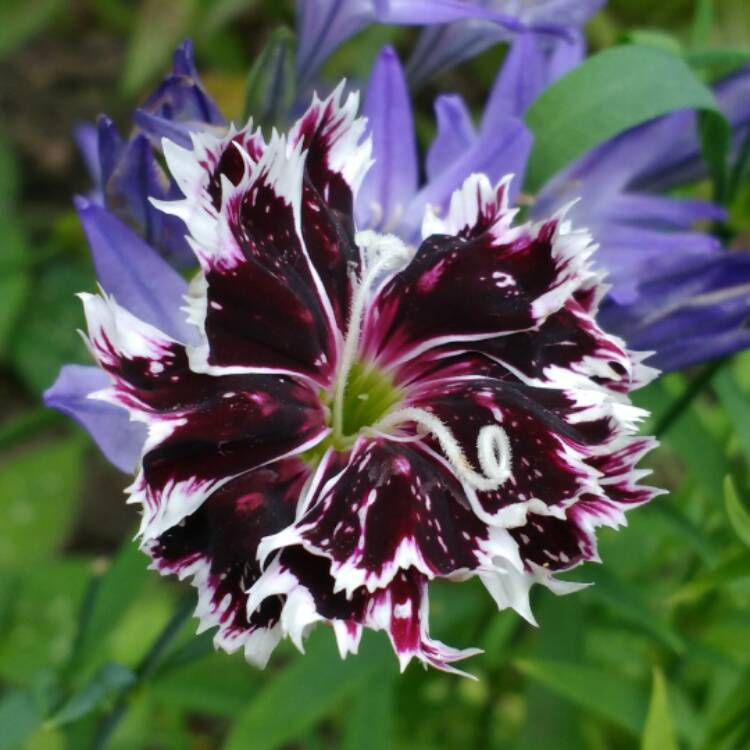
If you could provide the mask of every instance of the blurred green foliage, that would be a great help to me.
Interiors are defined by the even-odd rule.
[[[750,353],[738,356],[718,369],[671,420],[660,450],[650,458],[658,483],[671,493],[632,513],[626,532],[600,531],[603,567],[585,566],[570,577],[596,584],[571,598],[536,591],[534,605],[541,628],[535,630],[510,612],[497,613],[477,582],[436,585],[431,602],[434,635],[456,645],[480,645],[486,652],[467,667],[480,679],[475,683],[413,666],[401,677],[382,634],[365,638],[359,656],[340,662],[330,633],[319,627],[302,657],[284,643],[263,673],[211,648],[210,634],[196,635],[179,587],[146,570],[146,560],[131,542],[134,513],[121,507],[125,478],[104,464],[81,431],[39,406],[39,396],[64,362],[87,360],[75,330],[83,321],[74,293],[95,286],[83,236],[70,207],[71,194],[86,189],[86,178],[69,145],[72,125],[105,110],[121,116],[139,100],[168,64],[173,45],[187,34],[194,37],[206,83],[231,117],[240,117],[244,106],[269,108],[264,117],[273,118],[275,103],[266,99],[256,60],[267,41],[267,59],[277,59],[289,37],[272,35],[281,24],[293,26],[291,4],[243,0],[111,0],[65,3],[55,0],[27,0],[0,5],[0,79],[8,117],[0,123],[0,560],[0,749],[71,750],[93,747],[103,716],[113,711],[125,714],[108,747],[117,749],[212,750],[458,748],[525,750],[675,750],[741,750],[750,747]],[[748,59],[750,12],[745,2],[615,0],[590,25],[590,43],[595,50],[625,39],[680,55],[706,80]],[[503,58],[499,47],[451,72],[417,98],[421,145],[432,132],[431,99],[436,90],[460,90],[477,106]],[[327,76],[364,80],[379,46],[387,40],[406,50],[415,36],[409,29],[372,28],[343,46],[325,68]],[[655,429],[701,371],[669,375],[639,394],[638,401],[654,413],[644,432]],[[742,242],[750,230],[750,188],[738,180],[731,212]],[[85,57],[62,93],[47,67],[69,69],[55,57]],[[65,96],[62,120],[45,121],[45,102]],[[102,40],[111,57],[85,58],[89,39]],[[53,87],[21,91],[17,71],[28,69],[29,80]],[[178,632],[175,639],[158,641],[165,628]],[[94,94],[81,100],[75,93],[91,85]]]

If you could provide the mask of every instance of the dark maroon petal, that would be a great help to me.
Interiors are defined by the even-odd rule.
[[[589,381],[592,386],[603,385],[617,392],[627,392],[649,380],[649,374],[617,338],[605,334],[587,314],[572,300],[561,310],[551,315],[536,328],[520,332],[457,345],[448,344],[428,351],[404,363],[397,368],[397,381],[403,385],[432,378],[459,377],[463,375],[489,375],[503,379],[519,379],[530,385],[551,386],[562,376],[568,380],[573,374]],[[492,367],[496,362],[502,367]],[[484,355],[493,362],[486,362]]]
[[[353,199],[352,195],[359,186],[369,165],[371,145],[363,141],[366,125],[364,119],[356,117],[360,95],[351,92],[342,103],[343,83],[329,96],[323,100],[314,95],[312,104],[292,129],[289,141],[296,146],[301,145],[308,153],[306,164],[306,177],[308,182],[324,199],[329,207],[335,211],[351,215]]]
[[[348,598],[343,591],[335,592],[330,574],[330,561],[325,557],[311,554],[298,545],[284,549],[269,561],[260,578],[248,592],[248,611],[252,612],[261,607],[270,598],[274,600],[281,596],[283,603],[280,618],[281,630],[300,650],[304,650],[303,640],[314,623],[326,621],[332,624],[336,633],[340,652],[343,658],[349,652],[356,653],[361,635],[367,601],[366,592],[363,588]]]
[[[450,429],[466,457],[476,470],[480,467],[477,445],[479,432],[486,427],[499,424],[507,435],[511,449],[511,477],[495,490],[477,492],[477,497],[484,512],[504,525],[518,523],[512,520],[522,508],[531,504],[539,508],[572,502],[579,494],[596,486],[597,473],[584,460],[603,442],[610,438],[611,428],[607,418],[576,422],[572,419],[580,410],[575,403],[565,392],[546,388],[533,388],[522,383],[482,377],[473,377],[462,380],[432,381],[418,391],[413,388],[410,398],[412,404],[433,414]],[[435,438],[429,438],[436,452],[441,450]]]
[[[299,495],[310,473],[309,467],[297,459],[286,459],[247,473],[231,481],[212,494],[198,510],[144,546],[154,561],[154,566],[163,574],[175,574],[182,578],[189,576],[198,590],[199,600],[196,614],[201,620],[200,630],[218,626],[215,644],[230,652],[244,646],[247,659],[263,666],[280,635],[277,625],[281,610],[281,599],[270,597],[251,613],[247,612],[247,591],[262,573],[257,558],[258,543],[266,535],[275,533],[293,521]]]
[[[508,530],[519,546],[519,554],[525,565],[532,569],[531,564],[550,571],[559,571],[566,570],[585,560],[597,559],[596,542],[592,533],[588,533],[576,522],[576,512],[570,508],[563,518],[533,514],[528,514],[525,525]]]
[[[339,330],[345,330],[352,297],[352,277],[359,271],[361,264],[360,252],[354,240],[354,228],[352,220],[351,207],[345,211],[337,209],[328,204],[306,174],[303,186],[302,209],[302,235],[308,252],[325,287]]]
[[[625,441],[614,450],[605,454],[587,459],[588,463],[603,474],[610,478],[615,478],[630,474],[635,466],[643,456],[658,445],[654,438],[648,437],[636,437]]]
[[[223,467],[225,475],[233,474],[232,469],[245,470],[260,465],[287,453],[298,451],[318,442],[328,431],[325,426],[323,409],[315,393],[305,385],[286,377],[256,376],[226,376],[214,391],[196,404],[165,440],[152,450],[147,462],[152,468],[163,460],[169,464],[173,458],[176,462],[201,457],[209,464]]]
[[[537,227],[527,226],[509,228],[512,215],[504,204],[505,185],[500,185],[496,194],[484,177],[474,176],[454,196],[447,221],[427,223],[427,227],[442,228],[450,234],[434,234],[425,240],[408,266],[386,283],[373,301],[365,328],[365,350],[370,357],[386,363],[403,360],[445,342],[474,341],[532,328],[563,306],[588,276],[587,259],[591,252],[588,235],[572,232],[556,218]]]
[[[222,204],[222,178],[226,178],[232,186],[237,186],[245,175],[247,170],[246,159],[243,154],[253,162],[257,163],[266,147],[259,130],[253,130],[251,125],[238,131],[231,124],[225,137],[218,137],[207,132],[191,133],[192,150],[183,148],[172,141],[164,139],[163,144],[165,157],[170,171],[186,199],[196,208],[202,205],[218,211]]]
[[[597,314],[601,300],[605,296],[607,287],[604,285],[603,281],[606,276],[604,271],[593,275],[578,288],[573,296],[575,301],[582,310],[592,316]]]
[[[257,260],[247,260],[229,276],[217,271],[208,273],[207,312],[205,319],[205,331],[207,340],[205,361],[210,371],[241,369],[272,372],[282,372],[306,377],[322,385],[330,384],[336,359],[334,336],[308,285],[309,280],[292,267],[274,272]],[[201,367],[200,360],[196,360],[196,367]]]
[[[140,502],[145,510],[141,530],[148,538],[157,535],[197,509],[210,494],[233,477],[284,456],[305,450],[327,435],[324,410],[314,390],[302,382],[283,376],[255,375],[207,375],[190,370],[185,348],[130,314],[111,300],[89,295],[84,297],[91,347],[101,366],[113,377],[113,387],[102,396],[131,410],[133,417],[149,424],[149,436],[144,449],[141,470],[131,490],[130,502]]]
[[[218,212],[222,205],[222,178],[226,178],[234,187],[238,186],[246,174],[247,166],[243,155],[243,151],[252,162],[258,162],[265,148],[264,143],[259,130],[252,132],[248,130],[244,130],[223,140],[220,147],[214,153],[206,152],[205,161],[199,162],[206,172],[208,179],[205,189],[209,196],[213,206]]]
[[[301,185],[304,156],[297,151],[289,153],[283,139],[277,139],[268,146],[260,161],[224,201],[218,220],[216,246],[203,250],[200,235],[194,232],[205,275],[205,298],[199,294],[195,320],[201,320],[207,341],[196,350],[195,363],[225,371],[232,368],[274,371],[304,375],[322,385],[329,384],[336,362],[337,334],[328,299],[301,239],[300,220]]]
[[[191,355],[193,368],[218,373],[230,371],[279,372],[305,376],[327,386],[335,366],[338,341],[335,318],[325,290],[302,239],[301,216],[302,190],[305,156],[300,143],[294,148],[274,131],[270,143],[259,147],[254,138],[249,141],[250,154],[237,136],[204,146],[205,136],[197,138],[192,152],[173,145],[165,151],[170,169],[187,197],[183,201],[158,202],[158,207],[183,219],[190,232],[190,240],[204,274],[192,286],[189,302],[191,320],[204,333],[204,339]]]
[[[144,532],[150,535],[170,526],[199,505],[208,493],[233,477],[286,455],[298,453],[315,444],[327,433],[322,408],[312,390],[288,378],[265,376],[228,376],[217,379],[216,391],[196,403],[177,420],[161,425],[169,431],[164,437],[161,429],[152,430],[142,461],[142,470],[131,491],[131,500],[144,502]]]
[[[649,501],[663,492],[652,487],[640,485],[640,481],[651,473],[650,470],[635,468],[643,456],[659,444],[654,438],[622,437],[612,450],[588,459],[587,463],[603,475],[599,483],[608,500],[618,508],[620,512]],[[618,526],[625,522],[620,521]]]
[[[311,554],[301,547],[287,547],[271,563],[249,593],[249,608],[258,606],[269,597],[282,596],[284,601],[280,619],[281,628],[301,650],[303,638],[312,624],[321,621],[331,622],[343,657],[350,652],[356,652],[363,627],[387,632],[403,670],[413,657],[445,671],[462,673],[452,667],[450,663],[478,653],[477,649],[457,650],[430,638],[428,628],[427,578],[414,568],[399,571],[386,587],[370,593],[364,587],[354,591],[349,598],[341,591],[335,592],[328,558]]]
[[[529,513],[523,526],[508,530],[518,544],[520,557],[529,570],[543,569],[552,572],[567,570],[587,560],[599,561],[594,531],[598,527],[604,525],[617,528],[626,523],[624,512],[637,503],[647,502],[660,492],[651,488],[636,486],[637,480],[649,472],[633,470],[631,464],[631,476],[629,480],[606,478],[600,481],[607,495],[584,494],[559,517],[546,516]],[[621,482],[628,487],[629,492],[619,492],[617,486]],[[634,440],[633,447],[642,441]],[[642,453],[643,445],[636,449]]]
[[[402,363],[393,369],[394,383],[405,390],[419,392],[430,386],[430,382],[434,381],[438,385],[443,382],[481,376],[516,382],[517,378],[509,370],[483,354],[473,350],[476,344],[448,345],[436,347]]]
[[[603,333],[593,320],[582,311],[575,302],[570,302],[566,307],[548,317],[537,329],[479,342],[475,345],[478,350],[503,364],[527,382],[543,384],[554,380],[555,373],[562,369],[577,373],[595,382],[622,392],[632,389],[633,361],[620,341]]]
[[[87,323],[89,348],[102,369],[111,376],[114,385],[110,393],[103,392],[102,397],[134,411],[145,414],[178,411],[201,397],[203,388],[212,387],[216,380],[190,371],[185,347],[153,326],[144,322],[119,305],[113,297],[81,294]]]
[[[352,93],[342,104],[343,89],[340,87],[324,100],[314,99],[310,107],[292,131],[291,142],[302,146],[307,152],[305,164],[302,199],[302,235],[308,252],[328,295],[340,330],[344,331],[351,304],[351,276],[359,274],[361,263],[360,251],[354,240],[353,209],[354,194],[369,163],[370,142],[362,139],[364,128],[364,120],[357,118],[358,96]]]
[[[292,573],[300,586],[304,587],[314,599],[316,611],[326,620],[343,620],[361,623],[364,617],[367,600],[367,592],[363,589],[347,595],[344,591],[334,591],[334,582],[330,573],[330,560],[323,556],[311,554],[300,546],[292,546],[283,550],[280,557],[281,565]]]
[[[430,638],[428,631],[429,608],[427,594],[427,578],[413,568],[405,571],[400,571],[387,588],[372,595],[367,611],[366,624],[373,629],[386,629],[403,671],[412,658],[416,658],[423,662],[441,670],[471,676],[451,666],[451,663],[480,653],[478,649],[458,650]]]
[[[349,596],[362,585],[371,591],[386,586],[400,570],[414,567],[430,578],[474,570],[479,566],[480,542],[487,537],[487,528],[470,509],[463,488],[448,467],[420,448],[417,443],[407,444],[380,439],[362,440],[355,447],[345,469],[329,482],[320,485],[308,501],[309,510],[294,526],[264,541],[263,552],[300,543],[309,551],[329,557],[336,590],[345,590]]]

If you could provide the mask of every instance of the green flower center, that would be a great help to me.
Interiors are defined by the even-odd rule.
[[[362,431],[375,425],[391,412],[402,401],[403,391],[394,384],[391,377],[371,364],[357,361],[351,365],[345,385],[341,408],[340,420],[336,419],[334,412],[336,405],[332,394],[327,391],[321,391],[321,400],[329,409],[329,425],[341,424],[340,432],[334,428],[329,436],[301,456],[310,465],[316,466],[330,446],[339,451],[345,451],[351,448]]]
[[[371,365],[356,361],[352,365],[345,386],[341,419],[342,429],[340,435],[333,436],[334,444],[346,448],[351,446],[359,433],[365,428],[373,426],[385,416],[402,400],[403,394],[401,389],[397,388],[389,376]]]
[[[347,331],[344,338],[336,377],[330,391],[321,394],[321,400],[328,407],[331,432],[329,436],[302,457],[317,462],[329,446],[340,452],[351,448],[360,433],[367,428],[377,426],[403,398],[403,393],[394,384],[392,378],[369,363],[362,362],[358,357],[361,331],[371,287],[383,272],[398,268],[408,260],[409,250],[401,240],[391,235],[382,235],[369,230],[357,233],[355,239],[366,258],[361,276],[353,281],[352,299]]]

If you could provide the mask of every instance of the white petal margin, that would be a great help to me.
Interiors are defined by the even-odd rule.
[[[472,679],[478,679],[473,675],[453,667],[450,663],[483,653],[482,649],[470,648],[459,650],[431,638],[428,631],[429,621],[429,605],[427,584],[423,583],[419,603],[412,598],[402,602],[396,600],[392,588],[388,588],[375,593],[371,598],[366,615],[366,626],[374,630],[385,630],[390,639],[399,661],[400,671],[404,671],[412,659],[416,658],[425,665],[429,665],[443,671]],[[404,644],[399,644],[396,633],[409,622],[418,621],[419,629],[419,643],[405,649]]]
[[[331,94],[322,100],[314,92],[312,103],[306,112],[295,124],[290,133],[290,141],[295,144],[303,140],[307,130],[322,128],[319,135],[327,139],[328,156],[327,165],[330,170],[341,175],[349,186],[356,204],[356,195],[367,171],[372,163],[372,139],[364,137],[367,125],[366,119],[357,116],[360,96],[358,91],[351,92],[342,103],[346,82],[342,80]]]
[[[461,650],[453,648],[430,638],[428,631],[429,611],[426,581],[420,587],[418,603],[413,597],[397,602],[391,586],[369,594],[362,623],[345,620],[331,620],[341,658],[357,652],[363,628],[386,631],[396,653],[402,673],[413,658],[438,669],[474,679],[474,676],[453,667],[450,663],[482,653],[481,649],[471,648]],[[283,634],[289,637],[297,648],[304,653],[304,640],[316,623],[329,621],[317,611],[313,594],[302,584],[292,572],[284,567],[277,555],[248,592],[248,616],[269,596],[284,596],[286,600],[283,606],[280,621]],[[406,647],[396,633],[411,622],[419,624],[419,642]]]
[[[121,360],[145,359],[154,373],[164,369],[163,360],[169,349],[178,343],[159,330],[137,318],[118,304],[112,296],[81,294],[89,332],[87,342],[92,354],[102,367],[119,369]],[[141,462],[135,481],[125,490],[129,494],[128,503],[141,505],[143,513],[138,535],[146,539],[155,538],[195,511],[215,490],[234,477],[223,477],[217,480],[203,480],[196,477],[178,482],[169,482],[157,493],[146,483]],[[157,413],[132,394],[127,384],[111,374],[113,387],[93,393],[90,397],[123,406],[129,410],[132,419],[146,423],[148,432],[141,456],[146,454],[172,434],[175,428],[185,423],[185,412]]]
[[[517,544],[505,529],[491,528],[489,541],[484,547],[486,556],[478,576],[495,601],[500,610],[511,608],[532,625],[538,625],[531,609],[530,598],[530,589],[535,584],[542,584],[558,595],[569,594],[587,587],[589,583],[576,583],[557,580],[550,572],[532,562],[528,563],[529,570],[525,569],[520,557]]]
[[[83,304],[88,331],[88,336],[84,335],[84,339],[94,359],[104,368],[119,368],[119,360],[139,358],[150,360],[153,372],[159,372],[158,368],[163,367],[161,361],[172,346],[179,343],[153,326],[141,320],[117,303],[114,297],[102,291],[100,296],[83,292],[78,295]],[[144,411],[151,411],[144,404]],[[117,401],[117,405],[124,405]]]
[[[300,652],[304,653],[304,640],[311,630],[314,623],[325,620],[317,611],[312,594],[298,580],[292,572],[281,565],[278,554],[248,591],[247,610],[248,619],[268,596],[284,596],[285,600],[280,617],[280,624],[283,635],[288,636]]]
[[[229,270],[244,261],[244,256],[233,231],[236,227],[232,220],[236,219],[237,203],[254,185],[262,183],[272,188],[275,194],[291,206],[298,226],[299,220],[302,181],[306,154],[299,146],[291,147],[286,138],[274,131],[258,162],[254,162],[249,155],[239,143],[233,142],[232,147],[237,149],[245,164],[245,173],[236,186],[225,175],[221,176],[221,205],[217,211],[205,190],[198,196],[172,201],[151,201],[155,206],[164,212],[177,216],[184,221],[189,231],[189,241],[204,272],[214,269]],[[195,152],[173,145],[169,148],[174,156],[167,166],[186,172],[205,169]],[[206,186],[211,175],[206,173]]]
[[[493,187],[486,175],[475,173],[466,178],[462,186],[452,194],[447,214],[441,218],[432,208],[426,211],[422,227],[422,234],[425,238],[434,234],[456,235],[470,233],[477,228],[481,233],[488,232],[495,242],[505,244],[524,236],[537,237],[544,226],[554,221],[556,226],[552,239],[552,257],[558,269],[558,273],[549,290],[535,300],[532,305],[533,317],[539,322],[560,309],[579,288],[592,284],[596,274],[589,261],[598,246],[593,243],[590,233],[584,229],[574,229],[565,216],[576,201],[571,202],[562,208],[549,220],[510,227],[518,209],[510,209],[508,205],[509,186],[514,175],[506,175]]]
[[[153,205],[165,212],[179,216],[186,224],[191,234],[196,237],[201,236],[204,217],[214,218],[217,213],[208,190],[212,178],[219,165],[223,153],[229,148],[236,148],[246,164],[252,161],[246,147],[252,142],[254,150],[262,152],[265,147],[260,129],[253,130],[252,119],[239,132],[232,123],[223,137],[218,137],[208,132],[194,132],[190,134],[192,149],[184,148],[165,138],[161,141],[168,169],[185,197],[182,201],[164,201],[152,200]]]
[[[155,559],[149,567],[164,576],[176,573],[180,580],[191,577],[191,585],[197,589],[198,601],[194,615],[199,621],[196,635],[215,627],[218,629],[213,638],[214,647],[233,654],[242,648],[246,660],[251,664],[261,669],[265,668],[272,653],[282,637],[282,630],[279,622],[269,628],[263,627],[233,633],[222,621],[222,615],[232,602],[227,597],[215,607],[212,602],[213,592],[209,584],[210,574],[210,562],[201,556],[190,564],[175,570],[160,566]],[[148,554],[152,542],[145,542],[140,548]]]
[[[433,207],[427,207],[422,226],[422,235],[423,239],[435,234],[457,235],[470,230],[483,221],[493,236],[499,240],[511,240],[517,231],[510,227],[519,209],[509,207],[508,198],[510,184],[514,175],[506,175],[493,187],[488,177],[482,173],[473,173],[467,177],[461,187],[453,192],[446,215],[441,217]]]

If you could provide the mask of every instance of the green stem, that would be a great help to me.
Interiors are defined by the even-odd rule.
[[[696,378],[691,381],[689,385],[680,397],[676,399],[658,421],[654,430],[655,437],[659,438],[666,434],[677,421],[683,413],[710,382],[716,374],[729,359],[723,358],[707,364]]]
[[[165,652],[178,634],[185,622],[192,614],[194,607],[193,596],[182,599],[175,612],[164,628],[154,641],[135,669],[136,680],[133,684],[121,690],[112,708],[103,718],[98,728],[92,744],[92,750],[104,750],[112,734],[126,713],[128,708],[131,693],[143,684],[153,673],[158,666]]]
[[[79,612],[77,629],[74,639],[70,657],[63,671],[66,680],[70,679],[72,675],[76,672],[84,645],[91,617],[101,584],[101,575],[92,575],[87,586]]]

